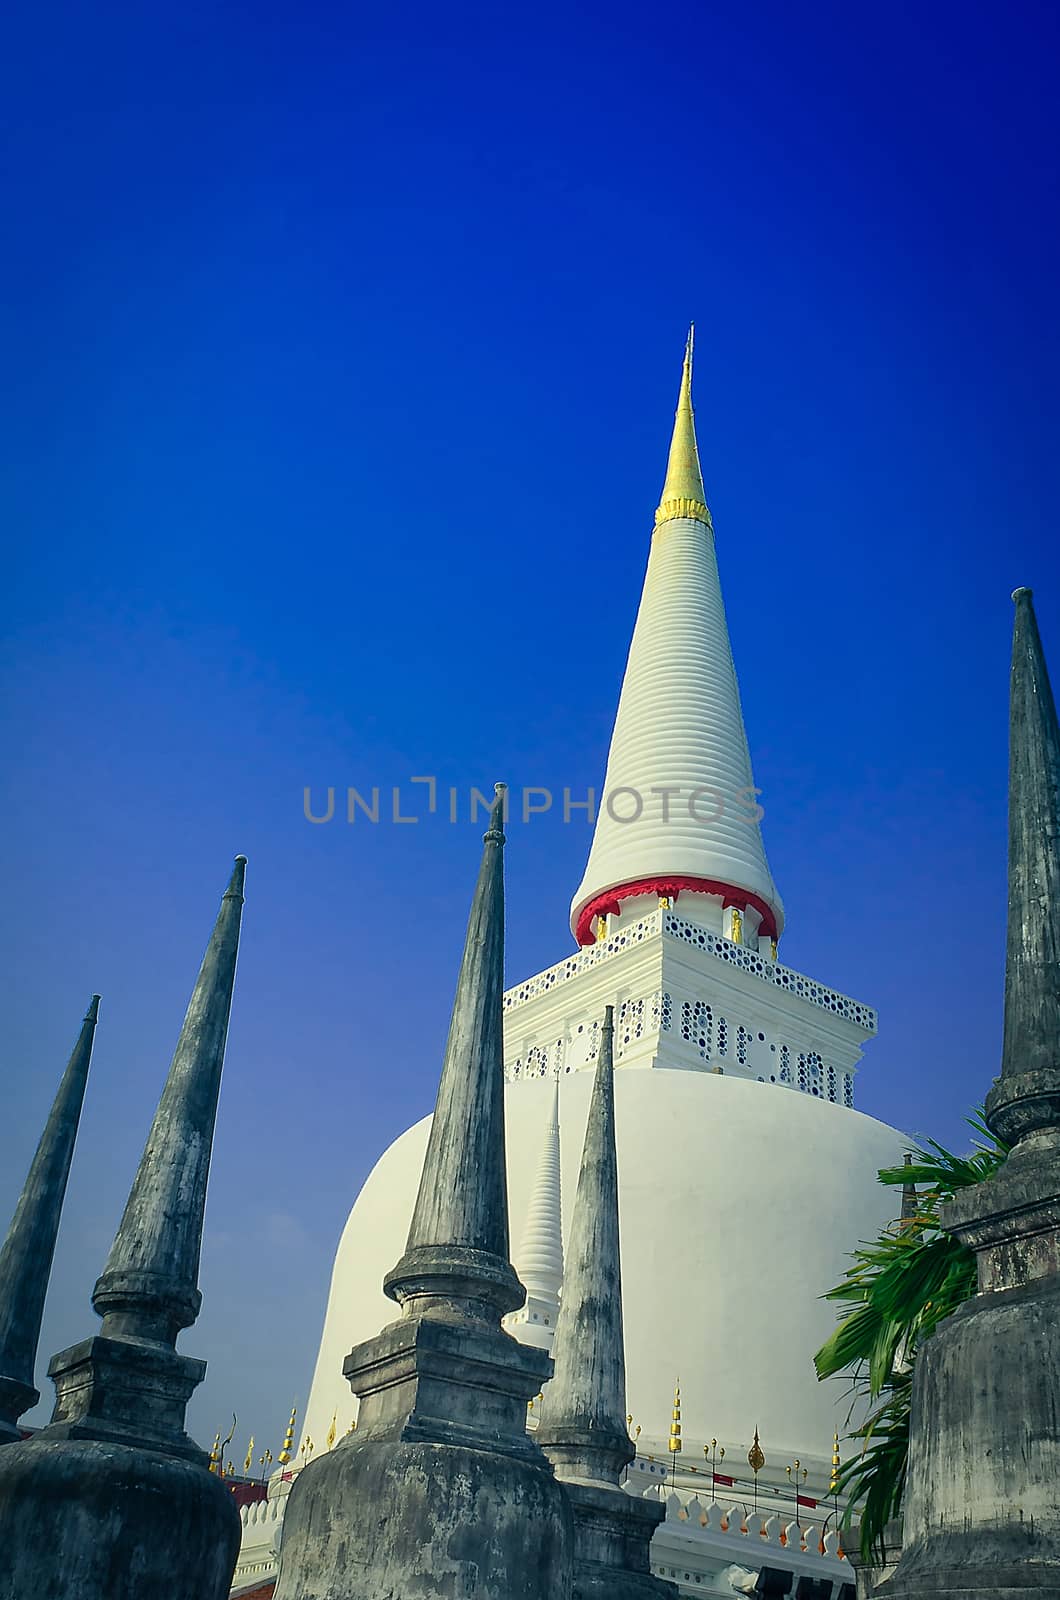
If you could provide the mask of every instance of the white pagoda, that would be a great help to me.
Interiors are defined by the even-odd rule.
[[[767,861],[694,428],[690,334],[669,457],[586,870],[570,909],[576,951],[506,991],[505,1002],[507,1165],[514,1258],[528,1301],[507,1323],[518,1338],[549,1347],[562,1290],[563,1238],[568,1233],[604,1008],[615,1007],[614,1055],[628,1404],[639,1453],[628,1486],[673,1495],[670,1516],[655,1536],[660,1572],[690,1593],[733,1592],[715,1585],[725,1561],[754,1568],[766,1560],[839,1575],[826,1501],[835,1431],[845,1432],[844,1386],[817,1382],[811,1357],[835,1325],[834,1308],[820,1297],[842,1276],[850,1250],[890,1220],[893,1196],[875,1180],[878,1167],[899,1164],[908,1142],[899,1132],[853,1109],[856,1067],[878,1024],[874,1009],[782,964],[777,957],[785,913]],[[350,1347],[375,1335],[394,1315],[381,1281],[403,1252],[431,1123],[426,1117],[394,1140],[360,1189],[339,1244],[305,1427],[315,1441],[346,1432],[356,1409],[341,1369]],[[736,1537],[726,1507],[752,1508],[775,1523],[817,1526],[804,1552],[787,1539],[772,1552]],[[754,1474],[747,1458],[757,1431],[766,1464]]]

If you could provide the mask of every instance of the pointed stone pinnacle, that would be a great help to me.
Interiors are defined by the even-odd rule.
[[[1012,595],[1016,606],[1010,691],[1009,886],[1004,1035],[1001,1075],[987,1101],[988,1122],[1004,1138],[1014,1143],[1032,1131],[1060,1123],[1060,736],[1055,705],[1029,588],[1019,588]]]
[[[53,1255],[88,1076],[100,997],[93,996],[32,1162],[9,1231],[0,1252],[0,1443],[18,1438],[17,1419],[40,1398],[33,1381],[36,1356]]]
[[[554,1377],[546,1387],[537,1438],[562,1479],[617,1485],[621,1470],[635,1455],[626,1426],[624,1339],[623,1332],[613,1060],[613,1006],[606,1007],[599,1056],[588,1117],[570,1241],[567,1252],[562,1304],[553,1347]]]
[[[205,1201],[220,1083],[232,1001],[242,911],[246,857],[237,857],[195,985],[169,1072],[128,1202],[104,1271],[94,1288],[93,1306],[104,1319],[103,1335],[119,1338],[142,1338],[173,1346],[178,1331],[196,1321],[201,1301],[198,1278]]]
[[[464,1315],[492,1321],[523,1304],[525,1294],[510,1265],[504,1115],[502,1011],[504,955],[503,821],[507,789],[498,783],[484,842],[479,874],[471,906],[433,1122],[405,1254],[384,1281],[384,1291],[410,1314]]]

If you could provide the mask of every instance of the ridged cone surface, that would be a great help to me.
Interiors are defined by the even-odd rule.
[[[590,853],[583,880],[572,902],[571,925],[575,929],[582,907],[605,890],[667,874],[711,879],[757,895],[773,909],[780,932],[784,910],[770,872],[756,814],[751,763],[718,574],[712,530],[696,518],[684,517],[663,523],[654,533],[641,601],[627,663]],[[664,821],[663,799],[651,791],[668,788],[680,791],[670,801],[669,821]],[[703,821],[690,814],[689,799],[702,789],[694,807]],[[642,807],[636,821],[615,820],[636,813],[637,796]]]
[[[552,1301],[558,1306],[564,1271],[562,1232],[559,1119],[559,1078],[556,1078],[536,1179],[529,1205],[520,1247],[515,1262],[518,1277],[530,1295]]]

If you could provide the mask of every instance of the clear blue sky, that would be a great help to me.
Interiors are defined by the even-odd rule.
[[[381,1148],[432,1104],[481,825],[307,825],[302,786],[400,784],[421,773],[458,786],[598,784],[643,572],[688,319],[696,317],[698,431],[772,865],[790,914],[783,959],[881,1010],[859,1081],[859,1106],[903,1127],[953,1140],[998,1067],[1003,958],[1007,680],[1013,586],[1034,585],[1046,647],[1060,673],[1056,17],[1046,5],[630,5],[438,8],[414,1],[399,8],[303,5],[25,7],[8,21],[3,63],[2,488],[5,532],[4,1001],[0,1216],[7,1217],[90,993],[104,995],[96,1055],[42,1344],[46,1356],[96,1327],[87,1299],[117,1222],[233,854],[249,855],[244,936],[207,1219],[203,1317],[181,1344],[211,1363],[190,1422],[207,1443],[231,1412],[275,1452],[291,1400],[305,1401],[337,1232]],[[589,832],[551,817],[513,830],[508,854],[511,979],[560,959]]]

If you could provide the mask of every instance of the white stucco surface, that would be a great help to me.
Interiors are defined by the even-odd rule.
[[[755,811],[752,770],[722,598],[712,530],[701,521],[680,516],[655,530],[613,732],[601,804],[585,874],[571,905],[571,927],[575,930],[580,909],[602,891],[641,879],[674,874],[720,881],[757,895],[772,908],[780,929],[784,920],[782,905],[770,872]]]
[[[898,1163],[908,1140],[899,1132],[859,1112],[791,1090],[710,1072],[619,1067],[616,1078],[628,1405],[646,1440],[667,1435],[675,1379],[681,1377],[685,1446],[692,1460],[712,1436],[746,1451],[756,1424],[768,1456],[829,1456],[832,1432],[846,1415],[841,1382],[817,1383],[811,1356],[835,1324],[835,1307],[819,1298],[842,1274],[848,1252],[893,1216],[897,1195],[875,1181],[878,1167]],[[427,1117],[398,1137],[374,1167],[356,1200],[339,1245],[305,1427],[314,1440],[323,1441],[335,1413],[341,1435],[357,1409],[341,1371],[348,1350],[394,1319],[398,1309],[381,1294],[381,1281],[403,1252],[430,1126]],[[534,1186],[553,1083],[543,1079],[506,1085],[510,1231],[518,1244]],[[560,1113],[564,1232],[568,1232],[593,1074],[583,1069],[561,1079]]]

